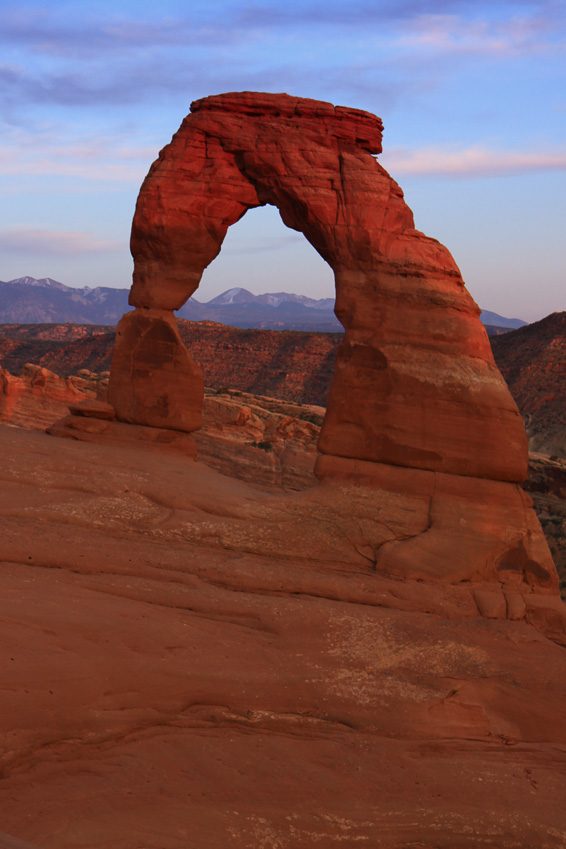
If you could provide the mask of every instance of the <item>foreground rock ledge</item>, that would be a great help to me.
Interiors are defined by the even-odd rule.
[[[0,830],[45,849],[201,849],[358,846],[437,849],[563,847],[566,841],[563,793],[566,774],[566,650],[542,634],[535,608],[559,618],[551,591],[529,584],[527,567],[514,589],[526,605],[522,611],[508,585],[481,576],[459,581],[459,552],[449,549],[454,574],[431,581],[415,572],[404,579],[384,572],[369,553],[381,538],[400,533],[422,510],[425,493],[409,496],[382,479],[382,490],[338,481],[292,496],[268,495],[189,460],[150,451],[65,440],[0,426],[2,546],[0,550],[3,756],[0,784]],[[378,525],[386,510],[393,528]]]

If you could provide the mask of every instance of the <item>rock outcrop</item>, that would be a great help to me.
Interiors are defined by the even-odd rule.
[[[326,406],[335,363],[337,348],[341,340],[341,334],[250,329],[240,329],[206,321],[194,322],[181,319],[177,323],[179,333],[204,375],[205,385],[214,388],[230,388],[258,395],[266,395],[284,400]],[[87,325],[21,325],[17,326],[0,326],[0,365],[17,375],[25,363],[32,362],[64,376],[72,375],[85,368],[91,371],[105,371],[109,369],[115,340],[115,330],[109,327],[92,332],[92,327]]]
[[[465,288],[455,262],[443,246],[414,229],[413,217],[399,187],[373,157],[381,151],[381,121],[369,113],[283,95],[235,93],[200,99],[152,167],[140,191],[132,231],[134,279],[129,301],[137,310],[119,325],[115,360],[111,370],[110,399],[120,420],[153,425],[156,405],[164,405],[164,394],[148,381],[144,355],[138,368],[133,323],[150,314],[155,322],[164,321],[195,292],[205,268],[217,256],[229,226],[239,220],[248,209],[269,203],[277,206],[285,224],[301,232],[334,270],[336,282],[336,313],[345,328],[318,449],[324,454],[355,460],[372,461],[474,477],[518,481],[526,476],[526,437],[517,409],[493,361],[487,335],[479,320],[479,310]],[[130,381],[133,387],[127,394],[112,389]],[[178,403],[172,385],[166,400],[171,407]],[[196,400],[201,389],[195,372],[193,394]]]
[[[325,411],[323,407],[305,406],[233,390],[207,390],[204,399],[202,428],[194,434],[194,439],[188,434],[167,429],[135,427],[135,434],[145,448],[192,457],[198,452],[198,459],[222,473],[270,490],[298,491],[314,486],[313,468],[316,458],[316,447]],[[127,446],[132,446],[132,427],[115,421],[114,408],[93,398],[106,398],[107,372],[100,375],[85,371],[65,379],[29,363],[18,378],[0,369],[0,422],[29,429],[47,429],[50,434],[79,440]],[[557,568],[562,594],[566,594],[566,477],[565,462],[535,454],[530,457],[528,480],[522,485],[532,498]],[[63,417],[55,424],[49,424],[58,415]]]
[[[70,404],[79,402],[86,398],[95,399],[99,393],[105,391],[108,381],[108,375],[98,375],[82,369],[78,375],[63,378],[46,369],[28,362],[24,367],[19,376],[14,376],[0,366],[0,422],[8,423],[16,426],[44,429],[53,422],[54,418],[66,415]]]

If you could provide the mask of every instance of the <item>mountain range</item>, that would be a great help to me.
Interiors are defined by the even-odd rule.
[[[38,279],[27,276],[4,282],[0,280],[0,323],[17,323],[36,324],[69,322],[83,324],[116,325],[123,313],[129,309],[128,300],[129,289],[118,289],[104,286],[73,288],[47,277]],[[303,295],[281,292],[256,295],[241,287],[234,287],[204,303],[192,297],[177,313],[178,317],[195,321],[206,320],[244,329],[256,328],[263,329],[332,332],[342,332],[343,328],[334,314],[334,298],[314,299]],[[481,318],[489,333],[497,334],[526,325],[521,319],[509,319],[489,311],[482,311]]]

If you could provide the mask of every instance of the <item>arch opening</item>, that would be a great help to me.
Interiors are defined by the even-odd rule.
[[[229,288],[245,288],[255,295],[283,292],[318,299],[335,299],[334,271],[310,244],[302,232],[288,227],[283,223],[278,208],[270,203],[247,210],[237,222],[229,227],[218,255],[204,271],[198,288],[192,296],[203,303],[216,297]],[[182,307],[178,314],[183,315]]]
[[[312,472],[316,458],[316,447],[332,378],[337,348],[344,329],[334,315],[334,278],[332,270],[301,234],[285,227],[275,207],[268,205],[250,210],[228,230],[218,255],[205,270],[198,288],[177,313],[180,336],[204,375],[203,426],[194,435],[199,457],[215,469],[257,484],[288,490],[299,490],[314,483]]]

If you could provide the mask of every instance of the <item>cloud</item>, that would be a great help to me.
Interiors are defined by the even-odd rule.
[[[428,71],[427,63],[442,57],[487,55],[503,57],[561,47],[564,3],[512,0],[491,6],[464,0],[391,0],[351,3],[318,0],[304,4],[291,0],[286,5],[265,3],[227,6],[220,15],[217,4],[201,14],[151,18],[143,8],[132,18],[122,14],[64,14],[32,8],[0,12],[0,43],[5,46],[0,72],[0,95],[6,115],[19,116],[28,104],[81,108],[162,102],[166,98],[176,99],[189,92],[197,97],[210,92],[248,88],[275,91],[298,85],[303,90],[309,67],[322,97],[326,92],[369,93],[380,79],[386,92],[391,86],[418,88]],[[309,30],[316,26],[316,38]]]
[[[64,16],[59,16],[47,9],[27,8],[0,11],[0,43],[5,43],[11,47],[18,46],[42,55],[85,60],[103,54],[161,47],[166,48],[196,45],[231,43],[237,36],[229,21],[224,18],[219,21],[217,15],[209,21],[201,21],[187,17],[165,17],[143,20],[140,15],[130,18],[124,15],[112,15],[105,17],[81,14],[75,18],[66,10]]]
[[[71,232],[28,229],[30,230],[6,230],[0,231],[0,249],[7,253],[20,254],[24,252],[29,255],[50,256],[63,256],[98,253],[111,251],[123,247],[122,243],[101,240],[92,234],[85,232]]]
[[[339,26],[363,27],[380,24],[385,25],[412,21],[428,15],[445,15],[461,12],[465,14],[467,9],[477,11],[478,4],[472,0],[395,0],[375,2],[352,2],[346,3],[341,0],[329,0],[325,2],[315,0],[315,2],[278,4],[255,3],[243,6],[235,17],[236,24],[252,28],[266,28],[295,27],[312,24],[318,27]],[[501,2],[500,7],[515,10],[523,4],[529,8],[538,7],[546,7],[550,4],[544,0],[537,3],[532,0],[514,0],[510,3]]]
[[[499,56],[521,55],[548,50],[553,46],[555,50],[564,48],[564,34],[563,29],[564,15],[558,11],[546,12],[539,14],[533,13],[521,15],[513,14],[493,19],[485,17],[462,17],[452,14],[423,14],[410,21],[404,28],[397,40],[397,46],[402,49],[435,54],[463,54]]]
[[[333,28],[406,27],[405,45],[432,44],[439,38],[443,44],[450,33],[441,31],[451,24],[469,30],[474,21],[480,22],[476,35],[481,36],[481,22],[500,19],[503,27],[509,23],[526,38],[544,30],[554,31],[558,19],[563,18],[564,4],[559,0],[505,0],[493,6],[468,0],[388,0],[345,3],[341,0],[312,0],[306,3],[290,0],[286,4],[262,3],[236,4],[232,9],[227,5],[219,15],[219,7],[213,4],[208,12],[176,15],[147,15],[142,8],[133,16],[117,12],[113,14],[73,13],[68,8],[63,15],[44,8],[30,7],[0,11],[0,43],[41,55],[82,62],[115,54],[144,52],[144,59],[148,58],[148,51],[227,46],[250,41],[271,30],[274,35],[281,30],[301,30],[312,25],[319,30]],[[521,18],[520,11],[523,6],[526,12]]]
[[[124,105],[150,100],[163,93],[176,94],[184,91],[201,78],[190,63],[178,63],[151,61],[140,57],[129,64],[123,62],[116,66],[112,65],[95,73],[92,69],[84,70],[80,68],[53,72],[32,72],[24,68],[0,64],[0,96],[9,110],[17,109],[24,103],[32,103],[44,106],[51,104],[70,107],[87,107],[101,105]]]
[[[547,171],[566,170],[566,152],[551,152],[529,153],[517,151],[492,150],[479,146],[475,146],[459,150],[438,147],[424,148],[419,150],[393,149],[380,157],[380,161],[394,176],[401,174],[418,176],[475,177],[492,177],[538,171]]]
[[[87,136],[70,136],[67,141],[61,142],[68,134],[67,128],[57,127],[54,131],[4,130],[0,144],[0,176],[10,178],[26,176],[49,176],[79,178],[94,181],[106,181],[139,185],[146,174],[152,161],[156,158],[159,148],[157,143],[153,146],[132,144],[128,137],[109,133],[98,138]]]

